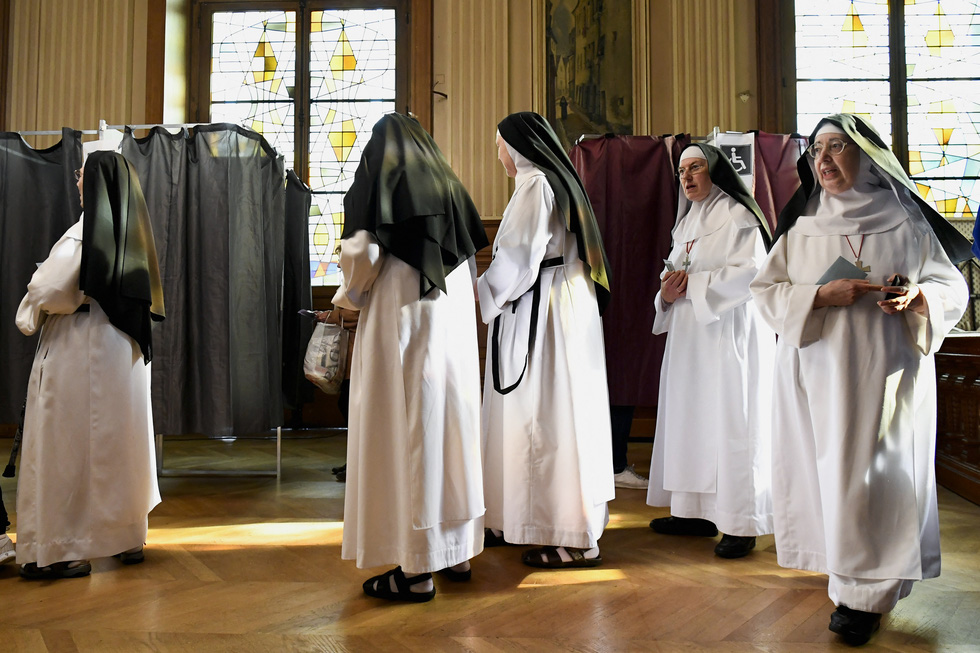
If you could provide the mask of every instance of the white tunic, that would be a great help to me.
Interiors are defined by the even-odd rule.
[[[876,303],[885,296],[870,292],[852,306],[812,309],[819,279],[839,255],[851,262],[855,257],[843,236],[798,226],[779,239],[750,287],[762,314],[779,335],[774,386],[773,441],[776,548],[780,565],[855,579],[918,579],[937,576],[940,568],[939,535],[935,477],[936,385],[933,355],[965,309],[968,293],[963,277],[951,263],[930,230],[907,217],[877,233],[868,233],[862,248],[856,235],[850,240],[870,270],[869,282],[881,283],[894,272],[907,276],[919,287],[928,304],[928,318],[909,311],[887,316]]]
[[[17,563],[35,562],[42,567],[54,562],[110,556],[145,544],[148,512],[161,501],[156,476],[151,407],[149,399],[150,374],[137,343],[110,323],[101,308],[79,290],[82,228],[81,219],[64,234],[34,274],[16,315],[17,328],[29,336],[44,324],[29,383],[17,496]],[[90,313],[73,313],[84,302],[90,302]]]
[[[684,221],[701,218],[692,211],[679,221],[670,258],[676,269],[682,269],[682,262],[689,254],[691,262],[686,296],[667,305],[658,292],[655,300],[657,312],[652,332],[667,333],[659,393],[658,410],[647,502],[651,506],[670,506],[672,516],[711,520],[723,533],[745,537],[772,533],[772,504],[770,466],[770,427],[771,383],[776,343],[774,331],[761,319],[750,295],[749,284],[767,254],[757,220],[747,209],[719,190],[713,200],[713,222],[706,231]]]
[[[341,243],[341,262],[345,277],[333,301],[338,306],[361,310],[352,360],[348,438],[348,452],[342,558],[355,560],[359,568],[399,564],[407,574],[429,572],[458,564],[479,554],[483,547],[483,502],[480,448],[480,382],[472,267],[463,263],[447,276],[447,294],[436,288],[420,301],[420,272],[396,257],[387,254],[367,231],[359,231]]]
[[[515,383],[524,367],[529,328],[537,329],[535,347],[519,387],[504,396],[494,390],[492,374],[494,344],[490,325],[484,391],[483,418],[485,494],[487,503],[486,526],[502,530],[508,543],[594,548],[608,520],[606,502],[614,498],[609,410],[602,334],[593,282],[578,255],[575,235],[568,231],[545,175],[534,168],[517,176],[515,193],[505,211],[495,240],[493,262],[477,281],[482,319],[489,324],[501,316],[499,353],[502,388]],[[532,288],[543,260],[564,257],[561,265],[541,269],[539,313],[536,324],[531,325]]]

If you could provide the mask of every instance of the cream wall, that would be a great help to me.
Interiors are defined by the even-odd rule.
[[[493,140],[496,123],[509,113],[522,110],[543,111],[545,93],[544,66],[544,0],[433,0],[433,72],[436,89],[449,97],[433,96],[433,134],[485,217],[500,217],[512,188],[497,161]],[[755,0],[633,0],[634,96],[634,132],[640,134],[690,133],[704,136],[716,126],[723,130],[745,130],[757,128],[757,110]],[[744,102],[737,97],[740,92],[748,93]]]
[[[101,118],[112,124],[145,123],[147,0],[10,0],[10,49],[6,105],[7,129],[16,131],[59,130],[64,125],[79,129],[96,129]],[[35,147],[44,147],[59,142],[60,136],[48,137],[26,137]]]

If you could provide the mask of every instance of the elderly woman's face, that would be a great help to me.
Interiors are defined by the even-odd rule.
[[[681,161],[678,170],[681,186],[687,199],[693,202],[704,200],[710,192],[713,185],[709,175],[707,160],[700,158],[689,158]]]
[[[825,133],[815,138],[814,147],[820,151],[814,158],[814,164],[818,181],[821,187],[829,193],[836,195],[852,188],[859,174],[860,158],[860,149],[849,137],[842,133]],[[844,142],[844,149],[837,154],[833,154],[831,144],[834,141]]]
[[[502,137],[498,134],[496,138],[496,142],[498,149],[498,158],[504,167],[506,172],[509,177],[515,177],[517,173],[516,165],[513,160]]]

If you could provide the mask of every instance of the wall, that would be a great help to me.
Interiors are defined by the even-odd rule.
[[[433,67],[434,89],[449,96],[434,95],[433,134],[485,217],[500,217],[512,188],[497,161],[493,141],[496,123],[510,112],[525,110],[543,111],[545,91],[544,66],[544,0],[433,0]],[[716,126],[723,130],[746,130],[758,128],[755,26],[757,0],[633,0],[634,97],[635,134],[689,133],[704,136]],[[737,95],[747,91],[744,103]]]
[[[65,125],[81,129],[96,129],[101,118],[113,124],[146,122],[147,0],[9,0],[7,91],[4,128],[8,130],[56,130]],[[28,138],[35,146],[43,147],[58,142],[61,136]]]

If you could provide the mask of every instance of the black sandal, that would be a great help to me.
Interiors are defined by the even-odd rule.
[[[65,561],[53,563],[44,567],[38,567],[36,563],[29,563],[22,565],[19,572],[21,577],[28,580],[50,580],[81,577],[89,575],[92,568],[90,563],[84,559],[79,561]]]
[[[472,574],[472,569],[468,569],[464,571],[457,571],[450,567],[447,567],[436,572],[453,582],[466,582],[471,580]]]
[[[586,557],[582,549],[563,547],[572,559],[568,561],[564,561],[559,554],[556,546],[544,546],[525,551],[522,556],[522,562],[529,566],[540,568],[553,569],[594,567],[602,564],[602,559],[600,555],[590,558]]]
[[[368,579],[362,586],[364,593],[372,597],[395,601],[426,602],[435,597],[435,588],[427,592],[411,592],[410,586],[432,579],[431,573],[421,574],[410,579],[406,578],[400,566],[382,574]],[[392,591],[390,581],[393,577],[397,591]]]
[[[128,550],[114,555],[113,557],[117,558],[123,565],[132,565],[144,562],[145,556],[143,547],[140,547],[137,551]]]
[[[502,546],[508,546],[512,543],[507,542],[502,534],[498,535],[494,533],[492,529],[488,528],[485,528],[484,543],[484,548],[488,548]]]

